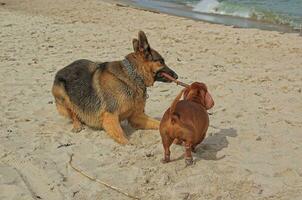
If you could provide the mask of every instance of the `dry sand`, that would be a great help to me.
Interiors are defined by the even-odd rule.
[[[0,0],[7,5],[0,5],[0,108],[0,200],[43,199],[47,200],[74,199],[128,199],[127,197],[89,180],[75,172],[68,164],[70,154],[74,153],[74,165],[91,175],[107,182],[143,199],[272,199],[297,200],[302,198],[302,38],[296,34],[282,34],[275,32],[247,29],[240,29],[210,24],[162,14],[153,13],[93,0]],[[81,58],[102,61],[120,60],[132,50],[131,40],[139,30],[144,30],[148,36],[150,44],[164,56],[167,64],[180,75],[180,80],[189,83],[196,80],[206,82],[216,103],[210,117],[211,125],[208,131],[207,137],[194,156],[196,164],[187,168],[182,158],[168,164],[160,164],[163,152],[159,131],[132,130],[125,122],[124,127],[133,145],[121,146],[114,142],[104,131],[87,129],[78,134],[70,133],[72,127],[69,121],[58,115],[50,91],[55,72],[75,60]],[[157,83],[149,91],[150,96],[147,102],[147,113],[159,119],[181,88],[173,84]],[[172,146],[172,158],[179,158],[183,153],[183,148],[179,146]],[[57,146],[71,142],[71,146],[58,148]]]

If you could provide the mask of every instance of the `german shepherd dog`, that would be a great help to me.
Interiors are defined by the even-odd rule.
[[[133,39],[133,46],[134,52],[130,53],[121,61],[106,62],[102,63],[83,59],[75,61],[57,72],[52,89],[52,93],[55,99],[56,106],[59,113],[71,119],[73,124],[72,132],[80,132],[84,124],[91,127],[98,128],[102,128],[115,140],[121,144],[127,144],[128,140],[125,135],[120,125],[120,121],[127,119],[130,124],[135,128],[142,129],[158,129],[160,122],[146,115],[144,111],[147,94],[146,88],[152,86],[155,81],[170,82],[169,80],[161,76],[161,72],[167,73],[177,79],[177,74],[168,67],[160,54],[150,47],[146,36],[143,31],[139,31],[138,35],[138,39]]]

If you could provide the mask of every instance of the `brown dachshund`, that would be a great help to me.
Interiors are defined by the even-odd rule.
[[[164,158],[161,162],[166,163],[170,161],[170,152],[169,148],[173,142],[179,144],[185,143],[186,152],[185,157],[187,166],[193,163],[191,151],[195,152],[195,148],[198,144],[202,142],[205,137],[209,124],[209,119],[208,115],[207,110],[214,106],[214,102],[204,83],[195,82],[187,88],[183,89],[173,102],[170,108],[165,112],[160,124],[160,132],[164,149]],[[183,100],[180,100],[183,94],[184,98]]]

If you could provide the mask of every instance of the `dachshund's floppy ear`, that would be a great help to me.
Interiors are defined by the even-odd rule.
[[[208,90],[206,84],[205,84],[201,82],[193,82],[195,83],[191,84],[191,88],[193,89],[197,89],[198,91],[198,95],[200,95],[200,100],[201,104],[203,104],[207,110],[211,109],[214,105],[214,103],[213,99]]]
[[[205,106],[207,110],[211,109],[214,105],[214,102],[212,97],[208,91],[206,91],[204,102],[205,102]]]
[[[186,99],[190,90],[191,86],[188,87],[186,87],[186,88],[182,90],[184,91],[183,94],[183,99]]]

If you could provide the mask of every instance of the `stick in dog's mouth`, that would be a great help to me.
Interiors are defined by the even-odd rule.
[[[170,75],[168,73],[162,72],[161,71],[160,75],[171,81],[177,83],[175,84],[180,85],[184,87],[189,87],[189,85],[185,83],[181,82],[174,78]]]

